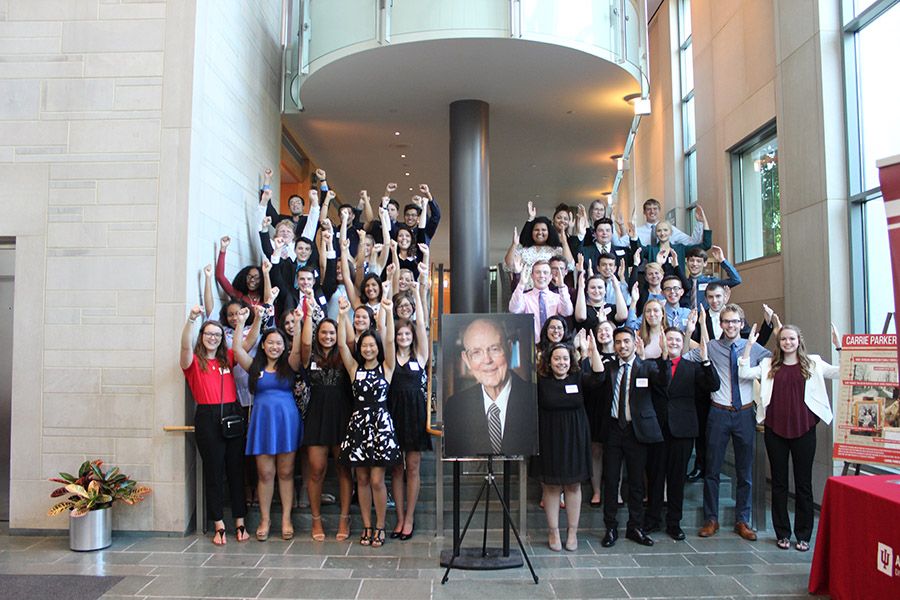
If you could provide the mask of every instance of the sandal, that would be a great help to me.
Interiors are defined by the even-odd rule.
[[[372,544],[372,527],[364,527],[362,534],[360,538],[359,543],[364,546],[368,546]]]
[[[382,528],[376,528],[374,531],[374,535],[371,540],[371,547],[380,547],[384,544],[385,540],[385,530]]]
[[[269,523],[264,530],[261,523],[256,532],[256,537],[258,541],[263,542],[267,540],[269,536],[269,534],[271,523]]]
[[[244,525],[240,525],[236,527],[236,538],[237,542],[242,542],[249,541],[250,537],[246,530]]]
[[[312,537],[314,541],[325,541],[325,536],[324,532],[320,533],[312,533]],[[321,515],[319,516],[313,516],[311,520],[315,523],[317,520],[321,526]]]
[[[293,527],[291,525],[291,527],[287,529],[282,524],[282,539],[287,541],[292,540],[292,539],[294,535]]]
[[[801,552],[805,552],[809,550],[810,546],[808,542],[804,541],[798,541],[796,545],[795,546],[796,550],[800,551]]]
[[[224,546],[226,543],[226,539],[225,534],[226,532],[224,528],[220,528],[215,530],[215,534],[213,539],[213,543],[218,546]]]
[[[791,544],[790,545],[790,540],[787,538],[782,538],[777,540],[776,544],[777,544],[778,548],[783,549],[789,549]]]
[[[348,525],[348,532],[345,533],[340,531],[336,534],[336,541],[342,541],[346,540],[349,536],[349,522]],[[339,527],[340,529],[340,523],[345,519],[349,520],[351,518],[349,514],[340,516]]]

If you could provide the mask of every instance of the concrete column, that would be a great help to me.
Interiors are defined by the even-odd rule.
[[[489,158],[488,150],[489,104],[479,100],[460,100],[450,104],[450,239],[451,285],[450,308],[452,313],[489,313]]]

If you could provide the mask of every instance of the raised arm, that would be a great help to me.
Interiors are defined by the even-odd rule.
[[[228,296],[235,297],[243,296],[233,288],[230,281],[226,278],[224,273],[225,267],[225,257],[227,248],[231,241],[229,236],[223,236],[220,241],[220,249],[216,264],[216,279],[219,285],[225,292]]]
[[[363,211],[365,222],[367,223],[374,220],[374,213],[371,206],[370,199],[368,195],[366,190],[361,190],[359,194],[360,199],[359,203]]]
[[[587,336],[589,348],[589,356],[592,369],[595,373],[603,372],[604,370],[603,361],[598,349],[595,335],[591,333]]]
[[[350,241],[344,236],[341,240],[341,262],[342,272],[344,276],[344,282],[348,298],[354,309],[360,305],[360,301],[356,286],[350,276],[349,263],[348,259],[349,253]],[[362,244],[358,250],[360,257],[363,253]]]
[[[398,249],[398,245],[396,240],[390,240],[390,253],[391,265],[393,268],[393,274],[391,278],[392,289],[399,289],[399,277],[400,267]]]
[[[269,299],[272,293],[272,285],[270,275],[272,268],[272,264],[268,260],[264,260],[262,266],[263,291],[262,298],[265,300]]]
[[[519,314],[525,313],[526,309],[524,298],[525,291],[524,278],[520,276],[518,283],[510,298],[508,305],[508,309],[510,313]],[[521,276],[523,269],[523,261],[520,255],[514,256],[513,267],[515,273]]]
[[[519,236],[517,227],[514,227],[514,233],[512,238],[512,242],[506,254],[504,259],[506,266],[510,269],[514,269],[514,259],[516,255],[516,252],[519,241]]]
[[[232,348],[236,362],[241,365],[244,369],[249,371],[253,361],[253,359],[243,347],[244,335],[243,335],[245,324],[250,313],[250,309],[245,307],[240,310],[238,316],[238,322],[235,328]],[[258,335],[261,322],[264,316],[263,309],[261,305],[257,307],[257,314],[252,326],[251,331],[255,331],[255,334]]]
[[[339,303],[339,312],[338,327],[337,344],[342,360],[351,380],[355,378],[356,371],[358,366],[347,343],[347,330],[349,318],[350,305],[346,298],[340,298]]]
[[[420,262],[417,266],[419,273],[418,281],[417,281],[420,294],[420,305],[418,311],[418,318],[423,318],[428,322],[431,317],[431,295],[430,272],[430,265],[427,260],[423,262]]]
[[[183,370],[188,369],[191,365],[193,361],[192,334],[193,323],[201,316],[203,309],[199,306],[194,306],[191,310],[188,318],[185,323],[182,334],[180,354],[180,365]]]
[[[385,294],[381,303],[382,305],[379,311],[379,321],[383,318],[386,322],[385,333],[383,337],[383,342],[385,359],[383,367],[386,381],[391,382],[393,371],[396,364],[395,357],[395,337],[393,313],[393,304],[390,294]]]
[[[212,264],[208,264],[203,270],[205,279],[204,288],[204,303],[205,313],[207,318],[211,315],[214,309],[214,297],[212,287],[212,279],[214,272],[214,268]]]
[[[293,311],[296,320],[303,318],[303,322],[300,343],[301,358],[303,366],[308,367],[310,363],[311,353],[311,349],[315,327],[312,320],[312,311],[308,311],[304,319],[303,316],[303,311],[298,308]],[[300,328],[295,327],[295,332]],[[296,339],[293,346],[296,347]]]
[[[417,318],[415,322],[416,329],[417,343],[416,353],[419,363],[424,366],[428,360],[430,347],[430,341],[428,337],[428,310],[424,307],[425,301],[422,291],[422,286],[417,282],[413,282],[413,286],[419,302]]]
[[[319,217],[321,209],[319,203],[318,190],[312,189],[309,191],[310,207],[308,213],[306,222],[302,231],[299,237],[304,237],[310,240],[314,240],[317,230]],[[326,195],[333,194],[330,190]]]

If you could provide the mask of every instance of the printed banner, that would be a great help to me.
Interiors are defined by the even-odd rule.
[[[893,334],[882,335],[866,334],[862,335],[845,335],[842,344],[840,377],[841,385],[836,407],[833,431],[834,437],[833,459],[855,463],[867,463],[900,466],[900,387],[898,383],[897,336]]]

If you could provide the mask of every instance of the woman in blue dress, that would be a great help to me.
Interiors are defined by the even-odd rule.
[[[353,353],[346,342],[346,327],[350,305],[346,299],[341,299],[338,337],[338,347],[344,364],[351,379],[354,407],[340,451],[339,462],[356,469],[359,502],[364,528],[360,541],[361,545],[382,546],[385,538],[384,527],[387,505],[387,492],[385,484],[386,469],[400,464],[401,456],[395,434],[393,422],[387,408],[387,395],[395,364],[394,331],[393,318],[384,318],[393,314],[390,293],[384,295],[379,313],[379,323],[385,323],[385,344],[377,331],[369,330],[360,335]],[[371,520],[371,507],[374,502],[376,517],[374,531]]]
[[[243,326],[250,311],[243,308],[239,317],[239,326],[235,328],[235,343],[233,349],[236,361],[249,373],[249,389],[254,395],[247,435],[246,455],[255,455],[258,474],[258,491],[261,519],[256,535],[259,542],[268,539],[271,522],[271,503],[274,491],[274,480],[277,474],[282,510],[282,539],[289,540],[293,538],[293,528],[290,509],[294,492],[294,470],[295,454],[299,446],[303,431],[303,421],[293,397],[293,385],[296,374],[302,367],[299,354],[289,354],[286,334],[278,329],[269,329],[262,334],[256,357],[252,357],[242,348]]]

